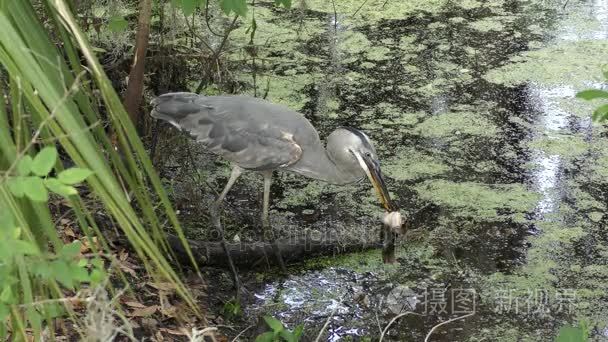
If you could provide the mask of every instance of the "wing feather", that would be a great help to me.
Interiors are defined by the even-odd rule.
[[[192,137],[204,145],[211,151],[238,164],[242,168],[253,170],[266,170],[290,166],[302,157],[302,147],[293,139],[293,133],[269,120],[265,119],[262,111],[266,108],[267,104],[261,104],[257,106],[258,102],[250,101],[244,105],[235,103],[220,105],[213,101],[221,99],[201,96],[188,93],[172,93],[161,96],[152,102],[155,107],[152,116],[166,120],[183,130],[189,132]]]

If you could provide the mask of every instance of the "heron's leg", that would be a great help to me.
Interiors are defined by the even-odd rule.
[[[227,183],[222,192],[211,207],[210,212],[215,228],[220,235],[222,247],[227,258],[229,266],[232,273],[234,282],[237,292],[237,297],[240,295],[241,283],[235,266],[226,242],[225,233],[221,224],[219,210],[223,200],[242,172],[241,168],[235,165],[232,170]]]
[[[224,198],[225,198],[229,191],[235,183],[238,178],[241,174],[243,170],[243,169],[236,165],[234,165],[232,169],[231,174],[223,190],[220,194],[216,200],[214,204],[218,210],[220,208]]]
[[[270,189],[271,185],[272,171],[263,172],[264,180],[263,202],[262,221],[264,237],[270,242],[274,253],[280,268],[282,272],[286,273],[286,268],[282,256],[278,247],[274,233],[271,228],[269,218]]]

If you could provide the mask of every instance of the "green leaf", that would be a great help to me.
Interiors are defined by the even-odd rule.
[[[5,321],[6,317],[9,315],[10,311],[8,306],[4,304],[0,303],[0,321]]]
[[[205,0],[180,0],[182,1],[177,1],[181,6],[183,13],[187,16],[188,16],[192,15],[199,6],[203,6],[205,4]]]
[[[64,306],[60,304],[51,303],[46,305],[45,306],[45,314],[52,318],[60,317],[65,315],[65,310]]]
[[[278,332],[284,329],[284,327],[281,321],[273,317],[269,316],[264,316],[264,319],[267,324],[273,331]]]
[[[69,196],[78,194],[77,190],[73,187],[69,185],[66,185],[59,181],[58,179],[54,178],[48,178],[44,180],[44,182],[45,186],[51,191],[67,198]]]
[[[11,193],[17,197],[23,197],[25,193],[24,186],[23,188],[23,183],[24,177],[12,177],[7,180],[7,184],[9,189]]]
[[[80,254],[81,242],[77,240],[76,240],[71,243],[63,245],[62,249],[60,250],[59,255],[61,258],[68,259],[72,259],[79,255]]]
[[[564,326],[560,328],[559,333],[556,339],[556,342],[587,342],[586,332],[580,327]]]
[[[98,269],[94,269],[91,273],[90,276],[90,280],[91,284],[99,284],[103,282],[105,280],[106,276],[105,272],[102,270]]]
[[[70,272],[72,275],[73,279],[79,282],[87,282],[91,279],[90,278],[89,274],[86,268],[82,267],[79,266],[78,263],[72,263],[70,266]]]
[[[50,265],[51,273],[54,278],[66,287],[73,290],[73,278],[68,265],[64,260],[54,260]]]
[[[247,5],[245,0],[220,0],[220,6],[223,11],[226,15],[230,15],[231,11],[238,15],[241,16],[245,16],[247,11]]]
[[[85,180],[89,176],[94,172],[87,169],[79,168],[71,168],[63,171],[58,175],[58,180],[64,184],[71,185],[79,183]]]
[[[5,232],[4,229],[7,229],[14,228],[15,224],[13,216],[9,210],[5,210],[6,209],[2,208],[3,210],[0,210],[0,222],[2,222],[2,230],[0,230],[0,237],[1,237],[5,234],[1,234]]]
[[[293,332],[294,336],[296,341],[299,341],[302,335],[304,329],[304,325],[302,324],[300,324],[296,326]]]
[[[48,192],[44,185],[44,183],[42,179],[38,177],[31,176],[29,177],[24,177],[22,182],[23,188],[25,195],[29,197],[31,200],[39,202],[44,202],[48,201]]]
[[[34,243],[30,241],[20,240],[16,240],[11,242],[13,246],[13,248],[23,255],[40,255],[40,252],[38,248]]]
[[[10,303],[13,298],[13,295],[12,288],[9,284],[7,287],[6,285],[0,294],[0,301],[4,303]]]
[[[81,258],[83,259],[80,259],[77,265],[80,267],[86,267],[88,264],[88,260],[85,258]]]
[[[290,331],[286,329],[284,329],[280,331],[279,334],[286,342],[296,342],[297,340],[295,338],[294,334]]]
[[[124,17],[120,16],[114,16],[109,19],[108,25],[108,29],[112,32],[117,33],[125,31],[128,27],[128,22]]]
[[[49,279],[51,276],[51,271],[47,262],[45,261],[37,261],[33,263],[32,262],[31,267],[32,273],[43,279]]]
[[[272,332],[266,332],[256,337],[255,342],[271,342],[275,341],[275,333],[271,331]]]
[[[605,120],[608,115],[608,103],[597,108],[594,112],[592,116],[592,119],[596,121],[601,121]]]
[[[20,227],[14,226],[6,230],[9,234],[9,239],[17,239],[21,236],[22,230]]]
[[[586,100],[591,100],[601,98],[608,98],[608,92],[604,91],[605,90],[593,89],[588,89],[578,92],[576,95],[576,97]]]
[[[24,155],[18,162],[17,167],[17,171],[19,175],[26,176],[30,174],[31,172],[31,167],[33,160],[31,156],[27,155]]]
[[[31,165],[31,170],[37,175],[42,177],[47,175],[52,169],[57,159],[57,149],[53,146],[47,146],[40,151],[35,157]]]
[[[283,5],[286,8],[291,8],[292,2],[291,0],[274,0],[274,4],[277,6]]]
[[[91,264],[96,268],[100,269],[104,269],[104,261],[100,257],[96,257],[91,260]]]

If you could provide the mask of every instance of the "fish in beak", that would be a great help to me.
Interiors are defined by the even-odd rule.
[[[396,206],[392,201],[383,178],[379,163],[378,161],[374,160],[371,156],[363,155],[356,153],[357,158],[361,167],[362,167],[371,183],[375,189],[381,204],[387,211],[392,212],[398,210]]]

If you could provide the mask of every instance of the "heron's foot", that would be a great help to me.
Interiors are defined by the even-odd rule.
[[[218,215],[219,215],[220,211],[222,208],[222,202],[224,201],[219,200],[215,200],[209,209],[213,214]]]
[[[280,272],[283,276],[288,274],[286,266],[279,248],[275,240],[271,242],[273,250],[273,251],[279,267]]]
[[[281,273],[285,275],[287,274],[287,269],[279,247],[277,243],[276,236],[273,231],[269,224],[266,222],[263,226],[264,240],[269,242],[272,248],[273,253]]]

